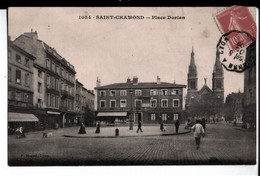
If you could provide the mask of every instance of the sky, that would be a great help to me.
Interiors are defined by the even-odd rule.
[[[39,39],[56,49],[59,54],[74,65],[77,73],[76,77],[87,89],[92,90],[96,85],[97,76],[101,81],[101,85],[123,82],[129,77],[137,76],[140,82],[155,82],[158,75],[163,82],[167,82],[187,85],[187,78],[188,68],[190,61],[192,46],[194,47],[195,59],[198,72],[198,90],[204,85],[204,78],[207,78],[207,85],[212,89],[212,73],[216,55],[216,46],[221,34],[214,20],[214,15],[225,8],[221,7],[209,7],[205,8],[193,7],[166,7],[140,8],[142,7],[120,8],[113,7],[105,8],[95,8],[91,7],[75,8],[50,8],[44,7],[24,8],[14,7],[9,9],[8,16],[8,34],[13,40],[25,32],[37,31]],[[244,91],[244,74],[224,70],[224,80],[225,96],[232,92]],[[130,15],[145,16],[145,18],[140,20],[135,20],[95,19],[96,15]],[[184,16],[186,20],[160,19],[151,19],[154,16]],[[249,8],[252,14],[255,21],[255,8]],[[91,19],[79,19],[79,16],[86,16],[91,16]],[[147,20],[146,17],[152,17]]]

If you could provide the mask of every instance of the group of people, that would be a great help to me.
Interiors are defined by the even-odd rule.
[[[84,123],[81,123],[78,134],[86,134],[86,129],[84,128],[86,128]],[[99,120],[96,124],[96,129],[95,133],[100,133],[100,124]]]
[[[177,134],[179,129],[180,124],[179,120],[176,120],[174,124],[175,124],[175,128]],[[160,130],[162,131],[166,131],[167,129],[163,123],[162,121],[160,125]]]

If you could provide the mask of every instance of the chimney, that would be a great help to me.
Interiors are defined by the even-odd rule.
[[[96,83],[96,87],[100,87],[101,85],[100,79],[97,77]]]
[[[127,83],[131,83],[131,80],[128,76],[127,81]]]
[[[135,76],[133,78],[133,84],[138,84],[138,78],[139,77]]]
[[[33,40],[37,40],[38,38],[38,34],[36,30],[34,33],[32,28],[31,31],[32,32],[27,32],[23,34],[25,35],[33,39]]]
[[[157,76],[157,84],[161,84],[159,76]]]

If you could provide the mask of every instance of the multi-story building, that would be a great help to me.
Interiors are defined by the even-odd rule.
[[[75,104],[75,108],[77,115],[78,124],[85,123],[85,100],[86,102],[85,98],[86,98],[84,94],[83,88],[83,84],[81,83],[76,79],[76,89]]]
[[[243,93],[239,91],[239,92],[234,93],[233,91],[231,94],[227,95],[225,103],[226,115],[226,121],[235,121],[237,123],[242,123],[243,113],[243,109],[244,93]]]
[[[129,77],[125,83],[116,83],[108,85],[102,86],[100,84],[100,80],[97,80],[96,94],[97,98],[97,120],[99,120],[112,123],[117,122],[126,122],[129,120],[133,120],[136,124],[139,120],[145,123],[157,123],[163,121],[169,123],[173,122],[174,120],[181,119],[181,116],[183,108],[183,89],[187,86],[173,83],[161,82],[159,77],[157,77],[157,82],[138,82],[138,78],[134,77],[132,81]]]
[[[23,34],[14,40],[14,44],[18,46],[35,57],[34,68],[33,73],[34,71],[34,92],[35,92],[33,100],[34,107],[36,108],[35,113],[44,128],[52,128],[69,126],[73,126],[77,123],[76,116],[76,112],[74,108],[75,86],[75,76],[76,72],[73,65],[68,62],[65,58],[58,54],[56,50],[48,45],[44,42],[38,39],[37,31],[31,31]]]
[[[27,129],[33,129],[35,126],[34,122],[37,122],[38,120],[33,114],[33,98],[34,92],[33,88],[34,80],[33,63],[36,58],[30,54],[14,44],[9,37],[8,44],[8,123],[10,128],[14,128],[21,125]]]
[[[254,42],[249,46],[247,47],[246,56],[246,61],[249,63],[250,67],[244,71],[244,105],[243,103],[244,108],[244,112],[243,121],[248,124],[248,127],[255,128],[256,124],[256,64],[256,42]]]

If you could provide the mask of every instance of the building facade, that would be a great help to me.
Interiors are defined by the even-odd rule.
[[[244,111],[243,122],[247,123],[247,127],[250,128],[255,128],[256,124],[256,42],[254,42],[249,46],[247,47],[246,56],[246,61],[248,61],[249,62],[251,66],[247,69],[244,72],[244,102],[243,107]]]
[[[205,78],[204,77],[205,83],[203,86],[199,91],[198,88],[198,75],[197,68],[195,62],[195,55],[192,47],[192,49],[190,63],[188,70],[188,77],[187,81],[188,87],[186,99],[186,105],[185,105],[187,112],[189,112],[190,116],[194,117],[197,116],[204,116],[204,118],[208,118],[208,120],[210,120],[209,116],[215,115],[216,117],[220,115],[221,107],[223,107],[224,101],[224,74],[222,65],[221,65],[218,51],[216,54],[215,64],[214,64],[212,76],[212,89],[209,88],[207,84],[207,79]],[[202,112],[203,109],[208,111],[206,111]],[[202,111],[200,112],[195,112],[197,111]],[[198,109],[201,108],[201,110]]]
[[[21,125],[23,125],[27,130],[35,128],[35,124],[38,120],[33,114],[33,103],[34,89],[33,91],[34,80],[33,63],[36,58],[30,54],[14,44],[9,37],[8,44],[8,124],[10,128],[15,128]]]
[[[243,111],[244,93],[239,92],[234,93],[233,91],[231,94],[227,95],[225,103],[226,115],[226,121],[232,121],[238,123],[242,123],[243,115]]]
[[[131,80],[129,77],[125,83],[116,83],[108,85],[102,86],[100,84],[100,80],[97,80],[96,94],[97,98],[97,120],[103,121],[109,123],[125,123],[129,121],[132,121],[136,123],[140,121],[144,123],[157,123],[162,121],[166,123],[171,123],[175,120],[180,119],[181,121],[181,116],[183,108],[183,89],[187,86],[173,83],[161,82],[158,76],[156,82],[138,82],[138,78],[136,76]]]
[[[77,124],[76,116],[76,112],[74,107],[75,95],[75,87],[76,83],[75,76],[76,72],[73,65],[68,62],[65,58],[58,54],[56,50],[48,45],[44,42],[38,39],[37,31],[33,31],[22,34],[14,40],[14,44],[18,46],[35,57],[34,66],[33,73],[34,71],[34,82],[33,87],[35,93],[33,99],[33,103],[35,110],[35,115],[39,118],[40,122],[39,125],[43,128],[55,128],[60,127],[73,126]]]

